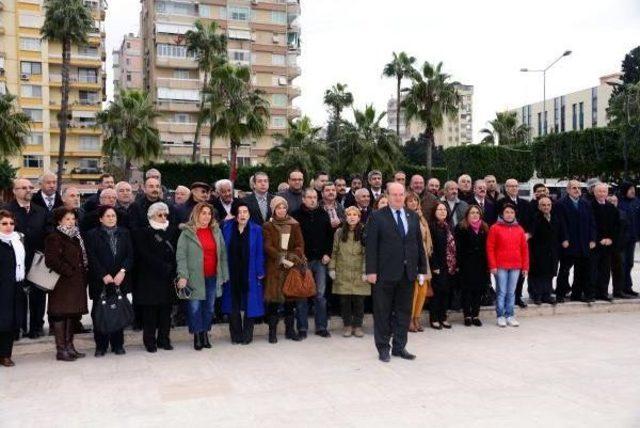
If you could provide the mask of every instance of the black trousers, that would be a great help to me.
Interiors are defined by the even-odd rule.
[[[608,296],[608,291],[611,274],[611,270],[612,248],[599,245],[592,251],[591,264],[591,282],[593,285],[590,289],[590,293],[584,293],[588,297],[593,297],[600,298]]]
[[[552,281],[553,277],[550,275],[543,275],[539,276],[535,275],[530,275],[528,278],[529,289],[531,298],[539,300],[546,300],[551,297],[552,289]]]
[[[28,288],[28,297],[22,286],[18,288],[17,293],[21,295],[17,297],[17,304],[22,305],[20,312],[22,315],[19,321],[19,325],[23,332],[32,331],[40,331],[43,329],[46,304],[46,293],[33,285]],[[27,314],[29,315],[28,320],[27,319]]]
[[[379,281],[373,287],[373,307],[375,344],[379,352],[390,350],[390,338],[393,329],[393,350],[398,352],[404,349],[407,343],[407,337],[411,314],[413,295],[413,282],[409,281],[404,273],[402,279],[396,282],[383,282]],[[395,315],[392,319],[392,313]]]
[[[586,256],[581,256],[563,255],[560,259],[560,264],[556,286],[556,297],[564,298],[570,290],[572,300],[581,300],[591,289],[590,258]],[[569,286],[569,272],[573,266],[574,272],[573,284]]]
[[[611,263],[611,273],[613,288],[613,293],[616,294],[624,292],[626,289],[626,284],[625,271],[623,263],[624,257],[625,257],[624,250],[615,250],[612,252]]]
[[[96,348],[100,350],[106,351],[111,343],[111,349],[115,350],[123,348],[124,344],[124,335],[122,329],[116,332],[108,334],[100,332],[98,332],[94,327],[93,331],[94,335],[94,340],[96,344]],[[94,326],[96,325],[95,318],[95,306],[93,306],[91,314]]]
[[[171,322],[171,315],[172,307],[170,303],[166,305],[138,305],[140,313],[143,332],[143,341],[146,346],[151,346],[156,344],[165,345],[171,343],[169,338]]]
[[[254,319],[247,316],[246,311],[243,316],[242,311],[238,310],[236,311],[232,311],[229,317],[229,325],[230,335],[232,343],[240,343],[246,340],[252,340],[253,338]]]
[[[9,358],[12,356],[12,352],[14,339],[14,332],[10,331],[8,332],[4,331],[0,333],[0,357],[5,358]]]
[[[519,277],[516,285],[515,296],[516,301],[522,300],[523,288],[524,283],[525,279],[524,275],[521,273]],[[528,290],[530,293],[530,284]]]
[[[433,274],[431,285],[433,289],[433,297],[430,299],[429,304],[430,322],[441,322],[447,320],[447,311],[449,304],[451,289],[452,276],[450,275],[442,269],[439,274]]]
[[[481,300],[482,296],[484,292],[484,287],[474,287],[462,286],[462,305],[463,313],[465,318],[477,318],[479,315]]]
[[[359,295],[340,295],[341,316],[343,320],[344,327],[362,327],[364,315],[364,306],[365,296]]]

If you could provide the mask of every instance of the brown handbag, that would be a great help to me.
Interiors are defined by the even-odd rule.
[[[286,298],[295,299],[300,299],[314,297],[316,294],[316,285],[311,270],[304,264],[301,265],[297,265],[289,269],[283,287],[283,293]]]

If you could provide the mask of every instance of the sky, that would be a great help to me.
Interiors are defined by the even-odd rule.
[[[417,64],[443,62],[444,71],[451,75],[453,80],[474,86],[473,109],[474,142],[480,140],[479,132],[497,112],[542,100],[543,86],[541,73],[520,73],[520,68],[540,69],[545,67],[567,50],[574,52],[547,71],[547,99],[597,85],[600,76],[619,71],[621,61],[627,52],[640,44],[640,0],[534,0],[525,1],[503,0],[301,0],[302,52],[300,60],[302,75],[293,82],[302,88],[302,95],[293,102],[320,127],[327,119],[326,109],[322,102],[324,91],[337,82],[346,83],[354,96],[354,107],[361,108],[372,103],[378,112],[386,111],[387,100],[395,94],[395,80],[381,78],[383,66],[392,59],[392,52],[404,51],[417,58]],[[112,94],[111,51],[119,46],[125,33],[138,32],[140,2],[133,0],[110,0],[106,23],[108,62],[108,93]]]

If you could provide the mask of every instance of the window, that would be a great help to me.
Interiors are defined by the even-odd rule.
[[[42,168],[43,166],[43,157],[40,155],[27,155],[23,156],[23,167],[28,168]]]
[[[579,104],[579,129],[582,130],[584,129],[584,104],[585,103],[581,102]]]
[[[592,116],[591,120],[592,124],[592,127],[596,127],[598,122],[598,96],[597,87],[593,87],[591,91]]]
[[[173,73],[173,78],[178,79],[189,79],[190,77],[190,75],[189,70],[181,69],[175,69]]]
[[[156,29],[156,33],[177,34],[186,34],[190,30],[194,30],[193,25],[185,24],[158,23],[157,22]]]
[[[278,129],[286,129],[287,126],[286,117],[282,116],[272,116],[271,119],[271,128]]]
[[[577,130],[577,104],[573,103],[575,104],[572,104],[572,130]]]
[[[236,21],[243,21],[247,22],[250,18],[250,10],[248,7],[244,7],[230,6],[229,8],[228,19]]]
[[[542,114],[540,111],[537,115],[538,125],[538,136],[541,136],[542,134]]]
[[[182,89],[174,89],[168,88],[158,87],[158,98],[161,99],[173,100],[190,101],[200,101],[200,93],[198,90]]]
[[[286,12],[274,11],[272,11],[271,16],[271,22],[274,24],[282,25],[286,25],[287,23],[287,17]]]
[[[79,46],[78,49],[78,56],[89,57],[95,58],[99,56],[99,52],[97,47],[93,46]]]
[[[80,142],[79,146],[81,151],[100,151],[100,142],[99,137],[95,136],[80,136]]]
[[[251,40],[252,38],[251,32],[249,30],[229,29],[228,32],[228,39],[247,40]]]
[[[129,49],[131,49],[131,43],[129,42],[126,43],[126,48]]]
[[[21,73],[23,74],[34,75],[41,75],[42,73],[42,66],[40,62],[32,62],[22,61],[21,64]]]
[[[548,132],[548,119],[547,121],[548,115],[548,111],[545,110],[544,113],[544,127],[543,131],[545,136]]]
[[[564,96],[560,97],[561,108],[560,106],[560,132],[565,132],[565,118],[566,102],[566,98],[567,97]]]
[[[79,160],[79,168],[86,170],[99,171],[99,159],[89,158],[83,158]]]
[[[156,12],[165,14],[178,15],[184,15],[193,16],[197,15],[196,10],[197,5],[194,3],[177,2],[167,1],[158,1],[156,4]]]
[[[40,51],[41,49],[41,38],[20,37],[20,49],[25,50],[36,51]]]
[[[132,80],[132,78],[131,73],[127,73],[126,78],[127,82],[131,82]]]
[[[271,102],[273,107],[275,107],[286,108],[288,104],[288,96],[285,94],[273,94],[272,97]]]
[[[43,113],[42,109],[38,109],[24,108],[23,111],[29,117],[32,122],[42,122],[43,117]]]
[[[26,13],[20,13],[19,18],[19,27],[35,28],[39,28],[38,29],[42,26],[43,22],[43,18],[37,15]]]
[[[214,16],[213,11],[214,6],[204,4],[200,4],[199,7],[199,13],[200,17],[211,18],[215,17]]]
[[[229,60],[233,62],[238,62],[246,65],[250,64],[251,56],[251,52],[247,50],[242,50],[230,49],[228,52]]]
[[[126,65],[130,65],[130,59],[128,58],[126,58]]]
[[[251,157],[238,156],[236,160],[238,168],[239,167],[246,167],[251,166]]]
[[[99,97],[97,92],[93,92],[80,90],[79,93],[79,98],[80,104],[87,105],[93,105],[98,103],[99,101]]]
[[[25,138],[25,144],[28,145],[43,145],[43,134],[40,132],[32,132],[30,135]]]
[[[560,99],[555,97],[554,102],[554,126],[553,130],[557,133],[559,130],[559,119]]]
[[[33,85],[21,85],[21,95],[22,97],[33,98],[41,98],[42,96],[42,88],[41,86]]]
[[[184,58],[193,58],[193,54],[187,52],[187,46],[181,46],[166,44],[158,44],[157,47],[158,56],[161,57]]]
[[[190,116],[189,114],[179,113],[175,113],[173,117],[173,122],[176,123],[190,123]]]
[[[79,68],[78,71],[78,81],[84,83],[97,83],[97,70],[92,68]]]
[[[283,55],[272,54],[272,65],[280,66],[284,66],[285,64],[285,56]]]

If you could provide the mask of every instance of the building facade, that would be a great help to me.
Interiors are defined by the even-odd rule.
[[[472,143],[473,139],[473,115],[472,111],[473,103],[473,86],[456,83],[456,88],[460,98],[460,102],[457,115],[453,119],[445,117],[442,127],[436,130],[434,137],[435,145],[445,148],[458,146]],[[424,125],[414,120],[406,122],[403,109],[401,109],[400,116],[400,139],[403,144],[412,138],[417,140],[424,131]],[[387,108],[388,129],[396,132],[397,108],[397,101],[394,96],[388,101]]]
[[[607,126],[609,122],[606,110],[613,90],[611,83],[619,83],[621,75],[617,73],[600,77],[599,85],[594,87],[552,98],[546,99],[546,110],[542,101],[532,104],[525,105],[508,111],[516,113],[519,124],[524,124],[530,127],[530,139],[552,133],[584,130],[584,129]]]
[[[121,90],[130,90],[134,89],[139,90],[143,90],[143,71],[142,42],[141,38],[131,33],[125,35],[119,49],[112,51],[113,58],[114,88],[116,94]]]
[[[59,141],[60,135],[58,121],[61,106],[62,66],[62,47],[60,43],[49,43],[41,38],[40,30],[44,20],[43,0],[0,0],[0,92],[9,92],[18,96],[18,105],[31,119],[31,132],[21,156],[10,159],[13,165],[20,168],[18,175],[34,180],[46,170],[57,171]],[[96,126],[96,113],[102,109],[102,102],[106,99],[105,86],[106,73],[104,67],[106,58],[104,25],[106,4],[103,0],[83,0],[91,10],[95,25],[89,36],[87,46],[72,46],[71,57],[69,105],[70,116],[63,178],[67,181],[80,182],[90,182],[98,178],[101,172],[102,160],[101,150],[102,142],[101,130]]]
[[[298,0],[142,0],[140,32],[143,46],[143,86],[150,94],[160,115],[156,122],[163,145],[163,160],[190,161],[204,76],[193,56],[188,54],[183,35],[193,28],[197,19],[207,24],[214,20],[228,39],[228,55],[230,63],[251,67],[253,86],[264,91],[270,104],[270,122],[265,136],[244,141],[238,152],[238,165],[256,164],[264,160],[267,152],[276,142],[274,135],[286,133],[289,120],[300,116],[300,111],[292,105],[292,100],[300,95],[300,90],[292,81],[301,74],[298,59],[300,52],[300,5]],[[199,144],[200,159],[215,163],[229,161],[229,140],[217,139],[213,142],[213,159],[209,159],[209,126],[202,126]]]

